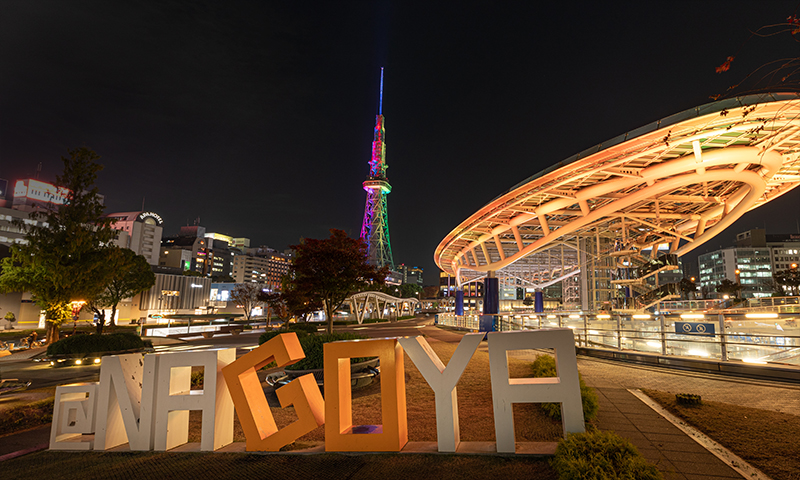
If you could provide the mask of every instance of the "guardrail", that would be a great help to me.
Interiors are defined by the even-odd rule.
[[[800,314],[779,312],[725,313],[714,314],[692,313],[661,315],[643,314],[621,315],[617,314],[569,312],[532,314],[500,314],[492,316],[494,331],[502,331],[564,327],[574,330],[576,346],[583,347],[647,353],[669,356],[692,357],[724,361],[735,360],[756,364],[777,364],[800,365]],[[486,316],[475,315],[457,316],[450,314],[438,314],[437,324],[479,331],[482,316],[486,325]]]

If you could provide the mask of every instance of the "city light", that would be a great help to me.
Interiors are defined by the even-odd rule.
[[[757,359],[751,358],[743,358],[742,361],[746,363],[755,364],[760,364],[764,365],[768,362]]]
[[[748,313],[744,316],[749,319],[773,319],[778,318],[778,314],[776,313]]]
[[[690,350],[686,353],[691,356],[709,357],[711,355],[707,352],[702,350]]]
[[[680,317],[682,319],[701,319],[705,318],[705,315],[701,314],[681,314]]]

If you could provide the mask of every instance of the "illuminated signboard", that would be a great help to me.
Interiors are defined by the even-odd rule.
[[[162,225],[163,221],[161,217],[157,214],[153,212],[143,212],[139,214],[138,219],[148,224],[155,225]]]
[[[69,189],[32,179],[26,180],[18,180],[15,185],[14,194],[15,198],[26,198],[43,202],[59,205],[67,203],[68,198],[71,193]]]

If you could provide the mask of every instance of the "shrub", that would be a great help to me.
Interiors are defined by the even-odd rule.
[[[278,335],[282,333],[287,333],[287,330],[283,329],[277,329],[275,330],[267,331],[263,333],[259,336],[258,343],[260,345],[264,343]]]
[[[558,474],[560,480],[623,479],[654,480],[662,479],[660,472],[643,458],[631,443],[625,439],[611,432],[594,431],[577,434],[571,434],[559,443],[554,457],[550,463]]]
[[[317,324],[303,322],[301,323],[292,323],[288,325],[288,331],[303,332],[307,334],[316,334],[318,330]]]
[[[592,388],[587,386],[584,382],[581,375],[579,373],[580,390],[584,417],[584,421],[589,421],[595,418],[598,412],[599,406],[597,395]],[[554,357],[547,355],[541,355],[532,363],[532,372],[534,377],[553,377],[557,376],[557,371]],[[540,405],[547,415],[557,420],[561,420],[561,406],[557,403],[544,403]]]
[[[280,328],[262,333],[259,337],[258,343],[260,345],[280,334],[287,333],[295,333],[299,339],[300,339],[310,334],[308,333],[309,328],[302,328],[298,329],[286,328]],[[312,334],[316,332],[316,328],[315,330]]]
[[[698,405],[702,403],[702,396],[695,394],[683,393],[679,393],[675,395],[677,403],[687,405]]]
[[[105,352],[116,352],[130,350],[140,350],[146,347],[142,339],[138,335],[131,333],[114,333],[105,335],[73,335],[58,341],[49,345],[47,349],[47,355],[72,354],[83,354]]]
[[[191,373],[191,377],[190,384],[192,389],[199,389],[203,388],[204,382],[204,371],[197,371]]]
[[[323,347],[324,343],[343,340],[348,340],[363,339],[368,337],[361,335],[349,333],[334,333],[332,334],[311,335],[300,338],[300,343],[306,356],[304,359],[297,363],[287,367],[290,370],[301,370],[322,369],[324,365],[323,362]],[[366,360],[366,358],[352,358],[350,363],[358,363]]]

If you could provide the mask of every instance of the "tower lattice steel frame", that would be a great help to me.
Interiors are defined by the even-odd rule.
[[[388,225],[388,215],[386,195],[392,191],[386,175],[387,166],[385,156],[386,147],[384,141],[385,132],[382,111],[383,83],[383,68],[381,68],[380,96],[378,113],[375,124],[369,175],[362,185],[367,194],[364,215],[360,237],[368,246],[368,259],[370,264],[380,267],[388,265],[394,271],[394,267]]]

